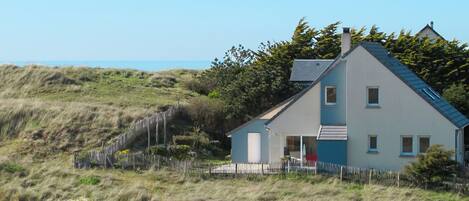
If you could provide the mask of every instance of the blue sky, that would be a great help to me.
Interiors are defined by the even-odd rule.
[[[435,23],[435,29],[447,39],[456,38],[465,42],[469,41],[469,27],[467,21],[469,17],[469,1],[410,1],[396,0],[387,2],[366,0],[344,1],[277,1],[273,0],[245,1],[196,0],[189,1],[175,0],[171,1],[121,0],[76,0],[72,1],[54,0],[18,0],[12,1],[0,0],[0,60],[182,60],[210,60],[223,55],[224,51],[233,45],[242,44],[249,48],[256,49],[259,43],[267,40],[276,41],[289,39],[294,28],[300,18],[305,17],[312,27],[321,27],[340,20],[344,26],[361,27],[376,24],[385,32],[399,32],[402,28],[416,32],[432,19]]]

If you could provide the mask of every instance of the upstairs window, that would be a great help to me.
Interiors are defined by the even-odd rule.
[[[379,104],[379,88],[377,87],[367,87],[367,104],[370,106],[378,106]]]
[[[334,86],[326,86],[325,89],[325,100],[326,98],[325,103],[327,105],[335,105],[337,100],[335,99],[337,98],[336,95],[336,87]]]

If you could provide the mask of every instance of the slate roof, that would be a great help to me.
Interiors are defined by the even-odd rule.
[[[334,60],[320,59],[295,59],[293,63],[293,65],[292,72],[290,77],[290,81],[299,82],[313,82],[319,78],[319,77],[327,68]]]
[[[461,113],[450,104],[421,79],[417,75],[404,65],[400,63],[400,61],[391,55],[381,44],[374,42],[363,42],[358,44],[364,48],[379,61],[413,90],[451,122],[459,128],[461,128],[469,124],[469,120],[466,116]]]

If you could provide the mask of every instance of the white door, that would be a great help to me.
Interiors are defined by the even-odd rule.
[[[248,162],[251,163],[259,163],[261,160],[261,137],[260,133],[248,133]]]

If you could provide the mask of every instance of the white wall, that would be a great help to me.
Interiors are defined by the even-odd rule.
[[[364,48],[360,46],[347,56],[346,76],[347,80],[347,110],[346,115],[348,131],[348,165],[352,166],[361,167],[392,169],[396,170],[401,168],[409,162],[416,159],[413,157],[400,157],[401,146],[400,139],[400,135],[414,135],[413,146],[414,153],[417,153],[417,145],[418,141],[417,135],[430,135],[430,144],[442,144],[448,149],[455,150],[455,126],[422,98],[371,55]],[[379,103],[382,108],[376,109],[366,108],[366,86],[379,86]],[[371,154],[367,153],[368,147],[368,135],[373,134],[378,135],[378,154]]]
[[[308,90],[304,95],[291,105],[276,118],[268,124],[270,138],[269,142],[270,152],[270,162],[278,162],[283,155],[283,149],[285,145],[285,136],[297,136],[301,135],[306,136],[316,136],[320,126],[320,83],[317,83],[314,87]]]

